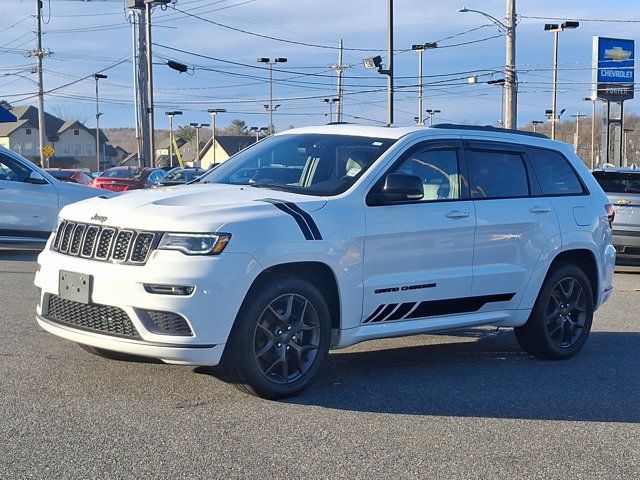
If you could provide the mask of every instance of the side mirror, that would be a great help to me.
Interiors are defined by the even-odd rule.
[[[46,179],[38,172],[34,171],[32,171],[26,181],[27,183],[38,184],[46,184],[48,183]]]
[[[381,205],[403,202],[421,200],[424,196],[422,180],[417,176],[393,173],[386,176],[384,183],[369,195],[370,199],[374,204]]]

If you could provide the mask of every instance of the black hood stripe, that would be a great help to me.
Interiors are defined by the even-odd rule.
[[[270,203],[283,212],[291,216],[295,220],[302,232],[306,240],[322,240],[322,237],[314,220],[308,213],[293,203],[274,199],[262,199],[259,201]]]

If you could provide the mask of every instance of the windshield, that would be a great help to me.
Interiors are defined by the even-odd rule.
[[[323,134],[287,134],[268,138],[239,153],[207,174],[200,178],[199,182],[244,185],[282,190],[305,194],[327,196],[336,195],[347,190],[395,141],[391,139]]]
[[[174,181],[183,181],[188,182],[194,180],[205,172],[203,169],[192,169],[188,170],[183,170],[173,171],[168,174],[164,179],[162,183]]]
[[[613,172],[597,171],[592,173],[604,191],[608,193],[629,193],[640,194],[640,173]]]
[[[130,178],[128,179],[135,178],[140,178],[143,174],[143,170],[139,169],[115,168],[107,170],[100,175],[101,177],[116,178],[125,178],[123,179]]]

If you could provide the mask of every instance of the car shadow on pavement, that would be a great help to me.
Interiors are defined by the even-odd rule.
[[[498,333],[468,333],[469,338],[476,336],[476,340],[418,346],[370,351],[337,351],[331,354],[324,370],[308,390],[286,402],[353,411],[398,414],[550,420],[622,422],[640,423],[640,354],[640,333],[593,332],[581,353],[567,361],[543,361],[532,358],[520,350],[511,330],[502,330]]]

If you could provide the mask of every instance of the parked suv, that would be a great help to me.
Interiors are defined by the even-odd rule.
[[[629,167],[605,167],[594,171],[593,175],[616,208],[616,214],[613,226],[613,243],[617,251],[617,263],[621,264],[634,265],[640,264],[640,169],[635,166]]]
[[[277,399],[295,394],[310,384],[331,348],[341,348],[366,340],[486,325],[513,327],[520,345],[534,357],[565,360],[578,352],[587,340],[595,310],[611,296],[615,253],[611,240],[612,206],[597,182],[569,146],[538,135],[480,127],[452,126],[397,128],[356,126],[342,124],[289,130],[252,145],[190,185],[136,192],[111,199],[95,199],[65,208],[47,248],[39,257],[40,268],[34,281],[42,291],[36,319],[45,330],[78,343],[92,353],[106,357],[140,355],[176,364],[211,365],[222,363],[233,382],[249,393]]]

